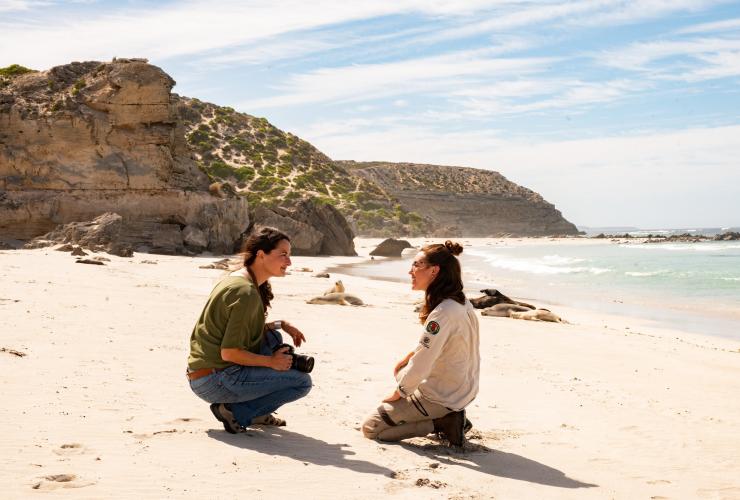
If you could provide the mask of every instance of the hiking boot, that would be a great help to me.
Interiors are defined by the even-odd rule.
[[[467,418],[465,418],[465,421],[463,429],[464,430],[464,434],[467,435],[470,430],[472,430],[473,426],[472,422]]]
[[[466,418],[465,417],[465,411],[463,410],[449,413],[442,417],[433,420],[434,432],[441,434],[448,440],[451,445],[459,447],[463,447],[465,430],[464,430]]]
[[[224,403],[214,403],[209,406],[213,414],[223,425],[226,432],[233,434],[240,432],[242,428],[236,420],[231,412]]]

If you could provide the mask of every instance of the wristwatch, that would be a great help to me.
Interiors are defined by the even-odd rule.
[[[273,322],[273,329],[276,330],[280,330],[282,327],[282,322],[281,320],[277,320]]]

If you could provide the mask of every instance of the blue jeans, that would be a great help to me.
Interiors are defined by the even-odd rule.
[[[306,396],[312,387],[312,381],[308,374],[292,369],[285,371],[279,371],[265,367],[233,365],[223,370],[190,382],[191,389],[199,397],[209,403],[226,403],[240,425],[247,427],[255,417],[271,413],[283,405]],[[267,330],[262,342],[260,354],[270,356],[274,347],[282,343],[282,335],[274,330]]]

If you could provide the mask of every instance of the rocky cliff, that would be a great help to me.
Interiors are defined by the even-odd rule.
[[[395,198],[405,210],[423,213],[434,221],[434,232],[440,235],[452,235],[478,237],[507,234],[521,236],[574,235],[579,233],[574,225],[563,218],[562,214],[537,193],[512,182],[497,172],[470,168],[403,163],[342,161],[338,163],[355,175],[377,184],[384,191]]]
[[[5,238],[29,239],[66,222],[89,220],[105,212],[115,212],[123,216],[129,236],[143,247],[149,246],[153,224],[176,224],[190,233],[198,231],[213,252],[229,252],[249,223],[247,201],[239,198],[223,199],[208,192],[208,177],[197,168],[185,141],[183,128],[176,115],[171,89],[175,82],[160,69],[141,60],[119,60],[109,63],[88,62],[70,64],[39,72],[22,72],[0,81],[0,232]],[[181,252],[184,247],[176,245],[166,251]],[[147,227],[137,240],[137,230],[143,225]]]

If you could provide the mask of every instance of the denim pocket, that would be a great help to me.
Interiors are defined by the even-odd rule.
[[[221,383],[219,374],[213,374],[190,382],[191,390],[199,397],[209,403],[226,402],[230,393]]]

